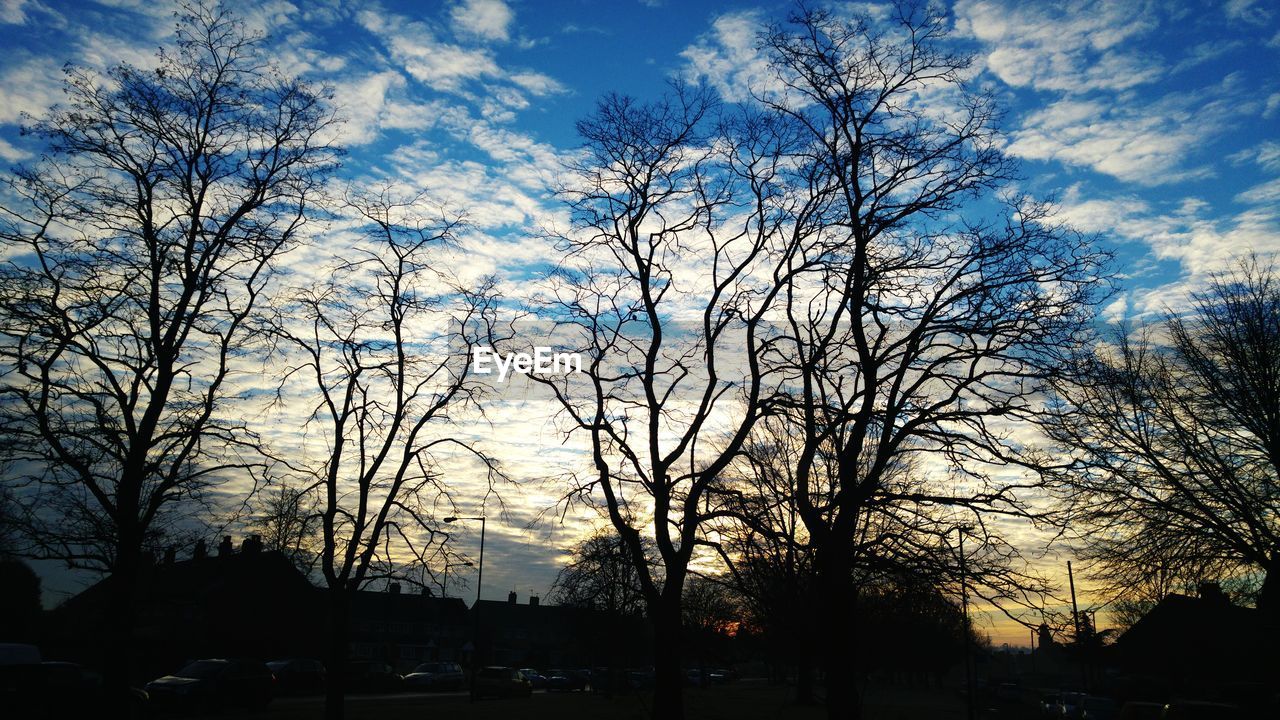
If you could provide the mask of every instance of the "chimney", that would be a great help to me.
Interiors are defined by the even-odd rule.
[[[223,557],[230,556],[234,551],[233,547],[232,536],[228,535],[224,536],[218,547],[218,557]]]
[[[539,596],[530,596],[529,601],[529,607],[539,607]]]
[[[202,560],[206,558],[208,553],[206,541],[202,538],[197,541],[193,550],[193,559],[198,560]]]
[[[241,550],[241,554],[255,554],[261,551],[263,546],[261,535],[248,535],[242,543]]]
[[[517,604],[517,594],[515,591],[511,591],[508,596],[508,604],[513,606]]]
[[[1202,600],[1216,606],[1226,606],[1230,605],[1229,599],[1223,591],[1219,583],[1215,582],[1201,582],[1198,587],[1199,595]]]
[[[434,595],[433,589],[429,586],[423,585],[421,589],[421,595],[425,597],[433,597]]]
[[[388,586],[388,591],[392,594],[399,595],[401,592],[401,587],[400,583],[396,582],[391,582]]]
[[[175,563],[176,559],[176,547],[171,545],[166,548],[164,554],[163,563],[166,565],[171,565]]]

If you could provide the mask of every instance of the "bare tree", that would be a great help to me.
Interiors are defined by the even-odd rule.
[[[644,615],[645,605],[640,579],[627,547],[614,532],[604,531],[593,534],[581,541],[572,549],[570,559],[557,575],[552,587],[551,599],[557,604],[591,609],[612,615],[638,617]],[[646,563],[650,566],[656,564],[652,542],[644,540]]]
[[[1220,580],[1254,590],[1260,608],[1280,604],[1280,279],[1273,265],[1257,257],[1247,257],[1231,271],[1214,275],[1207,288],[1191,295],[1189,312],[1167,315],[1161,327],[1117,331],[1113,342],[1084,352],[1079,382],[1059,383],[1061,406],[1049,427],[1053,436],[1078,461],[1059,476],[1064,522],[1083,538],[1082,551],[1096,563],[1092,570],[1114,596],[1124,598],[1156,577],[1160,582],[1145,599],[1153,601],[1175,588]]]
[[[701,541],[707,488],[731,460],[764,406],[769,380],[758,363],[766,337],[763,319],[778,291],[781,206],[787,200],[776,192],[784,139],[765,118],[744,114],[718,122],[708,95],[677,86],[667,98],[648,104],[617,96],[604,97],[594,114],[577,123],[586,149],[562,195],[573,214],[574,230],[557,238],[566,254],[549,293],[546,308],[584,359],[582,371],[562,377],[533,376],[553,390],[572,433],[584,436],[590,448],[593,469],[576,481],[567,499],[598,507],[611,521],[637,569],[649,619],[655,627],[655,718],[682,718],[682,597],[691,560]],[[657,563],[646,558],[645,537],[653,538]]]
[[[578,123],[586,150],[562,196],[572,211],[574,231],[558,238],[566,255],[549,295],[548,308],[585,358],[581,373],[540,379],[555,392],[571,431],[588,438],[594,470],[576,483],[568,497],[598,506],[611,521],[639,571],[648,615],[655,627],[654,717],[681,717],[681,594],[703,523],[707,488],[732,458],[772,392],[757,360],[768,337],[763,319],[778,292],[777,274],[786,271],[780,257],[785,241],[780,230],[787,198],[780,191],[784,138],[767,118],[744,111],[716,119],[709,96],[677,85],[666,99],[648,104],[618,96],[604,97],[594,114]],[[654,566],[645,561],[644,537],[653,537],[658,561]]]
[[[249,527],[262,537],[264,549],[281,553],[303,574],[311,576],[321,555],[320,529],[320,515],[318,511],[316,494],[281,482],[272,493],[258,493],[259,509],[249,519]]]
[[[1049,209],[1024,200],[1003,201],[992,192],[1012,178],[1013,166],[999,152],[992,98],[970,91],[963,78],[969,58],[946,51],[946,19],[932,8],[902,4],[888,20],[842,16],[802,7],[787,26],[775,27],[762,38],[777,85],[762,101],[797,127],[806,140],[800,157],[830,202],[811,219],[802,255],[813,269],[790,274],[781,302],[786,333],[765,363],[789,368],[790,431],[803,448],[797,459],[795,503],[813,551],[829,718],[860,716],[855,687],[856,605],[860,585],[880,567],[923,565],[946,569],[924,575],[958,584],[961,563],[987,566],[989,598],[1025,603],[1025,591],[1043,589],[1042,582],[1017,568],[1017,551],[986,519],[992,516],[1033,517],[1021,468],[1037,459],[1013,430],[1038,416],[1049,381],[1065,372],[1071,351],[1086,340],[1106,258],[1084,238],[1049,221]],[[961,533],[968,542],[966,555],[959,553]]]
[[[325,717],[343,717],[343,679],[349,640],[349,611],[352,594],[374,580],[412,579],[405,569],[424,569],[447,562],[446,534],[438,530],[437,510],[454,511],[446,471],[461,457],[477,459],[490,486],[500,475],[497,465],[452,423],[469,409],[475,411],[483,388],[473,376],[469,362],[473,346],[494,343],[496,302],[491,279],[469,289],[451,274],[444,255],[463,219],[443,213],[430,218],[420,213],[421,198],[402,200],[387,189],[377,195],[358,195],[349,203],[362,227],[363,239],[333,268],[328,280],[299,291],[283,307],[271,330],[289,366],[283,373],[278,396],[286,402],[300,395],[314,402],[307,425],[325,442],[318,461],[303,469],[305,492],[318,494],[321,540],[320,570],[328,592],[329,682]]]
[[[757,424],[734,464],[718,481],[715,490],[725,517],[712,524],[719,552],[741,602],[745,621],[769,644],[771,657],[796,666],[796,700],[802,703],[813,702],[814,658],[808,639],[815,635],[810,609],[813,605],[813,556],[806,531],[797,511],[796,469],[802,445],[791,433],[784,418],[776,415],[764,418]]]
[[[281,75],[261,57],[258,40],[225,11],[190,5],[178,15],[176,44],[160,52],[154,70],[119,64],[103,74],[75,66],[66,69],[65,102],[25,129],[49,144],[44,160],[5,177],[0,237],[6,259],[0,272],[0,427],[18,500],[32,508],[29,539],[38,555],[109,573],[114,593],[111,627],[119,632],[108,673],[120,689],[131,666],[133,602],[143,547],[174,520],[173,509],[232,477],[255,480],[260,462],[253,433],[223,406],[237,393],[235,374],[247,340],[246,328],[282,254],[295,243],[316,190],[337,155],[321,138],[333,120],[323,93]]]

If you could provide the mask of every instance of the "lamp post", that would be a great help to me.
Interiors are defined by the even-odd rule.
[[[964,534],[972,529],[970,526],[960,526],[959,531],[959,554],[965,653],[965,665],[967,692],[966,720],[976,720],[974,693],[975,691],[974,672],[972,663],[971,630],[968,607],[966,557],[964,551]]]
[[[474,563],[470,561],[463,561],[465,562],[451,563],[446,562],[444,569],[442,580],[441,592],[442,598],[447,598],[447,580],[449,568],[454,567],[475,567]]]
[[[470,701],[474,703],[477,699],[477,680],[479,667],[478,663],[480,640],[479,634],[480,620],[480,596],[482,588],[485,530],[485,516],[469,517],[450,516],[443,519],[445,523],[452,523],[462,520],[479,521],[481,525],[480,552],[479,556],[476,601],[473,607],[473,632],[470,687]]]

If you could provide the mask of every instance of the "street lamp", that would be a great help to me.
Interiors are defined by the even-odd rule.
[[[474,703],[478,699],[477,682],[479,666],[478,662],[480,641],[479,635],[480,619],[480,595],[482,588],[485,530],[485,516],[463,517],[450,516],[443,519],[445,523],[452,523],[462,520],[481,521],[481,532],[476,601],[472,608],[473,614],[473,645],[471,662],[472,668],[470,683],[470,701]]]
[[[443,598],[447,598],[447,580],[449,568],[454,567],[475,567],[474,563],[470,561],[463,561],[465,562],[451,563],[445,562],[442,580],[441,594]]]
[[[959,554],[963,620],[965,653],[965,663],[967,694],[966,720],[975,720],[976,716],[974,694],[975,690],[974,673],[972,662],[971,622],[969,616],[967,588],[967,575],[966,558],[964,550],[964,534],[973,530],[972,526],[965,525],[958,527],[959,541]]]
[[[444,523],[453,523],[460,520],[481,521],[481,528],[480,548],[478,572],[477,585],[477,593],[476,602],[478,607],[482,586],[484,553],[485,533],[485,522],[486,520],[484,516],[472,517],[459,517],[452,516],[444,518]]]

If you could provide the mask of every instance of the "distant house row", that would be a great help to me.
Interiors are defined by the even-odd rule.
[[[216,556],[197,551],[192,559],[176,560],[171,554],[146,569],[145,592],[136,601],[136,645],[141,673],[163,673],[189,659],[203,657],[324,658],[328,647],[324,591],[316,587],[282,554],[262,550],[260,542],[251,537],[235,552],[227,539]],[[506,602],[485,600],[470,608],[460,599],[405,592],[393,582],[383,591],[356,592],[351,607],[349,648],[352,659],[380,660],[403,672],[424,661],[468,661],[477,647],[483,662],[538,667],[642,664],[646,656],[647,631],[641,622],[608,617],[579,608],[542,605],[536,596],[521,605],[513,591]],[[110,661],[108,601],[111,579],[107,578],[67,601],[49,614],[44,645],[55,655],[101,666]]]

